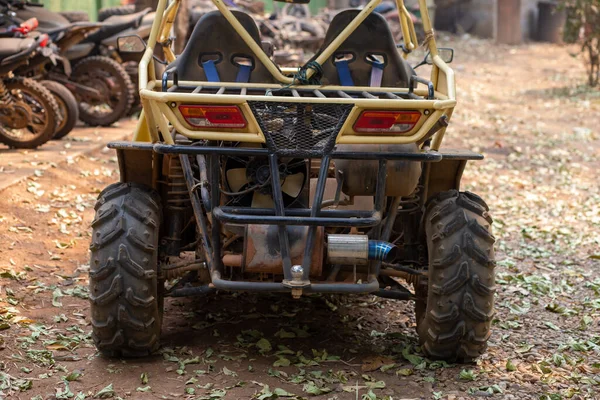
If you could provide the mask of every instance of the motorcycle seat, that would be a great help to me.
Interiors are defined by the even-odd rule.
[[[211,11],[200,18],[195,27],[185,48],[177,60],[170,64],[167,69],[176,69],[179,80],[200,81],[244,82],[265,83],[274,82],[274,78],[239,35],[219,11]],[[261,47],[261,38],[257,25],[250,15],[240,11],[232,10],[233,14],[257,44]]]
[[[141,24],[143,17],[152,10],[148,8],[137,13],[124,15],[115,15],[108,18],[101,23],[100,29],[87,37],[84,42],[91,43],[91,42],[96,43],[101,41],[106,38],[110,37],[131,28],[137,28]]]
[[[331,57],[322,65],[323,71],[322,83],[330,85],[359,86],[408,87],[410,76],[415,75],[410,65],[400,56],[392,33],[384,17],[380,14],[371,13],[341,45]],[[350,23],[360,11],[352,9],[339,12],[333,19],[326,33],[324,43],[313,59],[325,49]],[[373,85],[374,68],[379,68],[377,80],[378,85]]]
[[[8,58],[23,52],[32,51],[36,48],[37,40],[30,38],[2,38],[2,46],[0,46],[0,60],[4,61]]]
[[[84,22],[75,22],[68,25],[52,29],[45,32],[49,35],[52,40],[55,41],[63,35],[60,35],[64,32],[68,32],[77,29],[85,29],[91,31],[93,31],[101,27],[101,24],[93,22],[82,21]]]

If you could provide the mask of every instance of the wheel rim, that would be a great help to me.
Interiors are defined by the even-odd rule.
[[[26,88],[10,89],[14,102],[12,106],[4,108],[5,112],[2,124],[0,128],[5,136],[10,137],[13,141],[26,142],[31,140],[46,132],[51,121],[47,111],[40,100],[35,93]]]
[[[59,113],[60,117],[61,115],[61,120],[56,130],[58,132],[64,128],[67,122],[68,115],[68,110],[67,105],[60,96],[56,96],[54,97],[58,105]]]
[[[101,70],[95,68],[79,75],[75,80],[81,84],[96,89],[101,93],[101,99],[93,98],[86,96],[79,96],[81,109],[88,114],[94,115],[100,117],[112,114],[117,109],[122,95],[126,90],[126,88],[121,88],[120,82],[107,71]]]

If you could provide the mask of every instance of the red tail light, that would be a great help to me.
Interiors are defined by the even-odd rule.
[[[49,36],[46,34],[41,34],[39,38],[39,46],[43,48],[47,46],[49,42]]]
[[[28,29],[30,31],[34,30],[38,27],[39,23],[37,19],[37,18],[34,17],[27,20],[21,24],[21,27]]]
[[[20,24],[20,26],[12,29],[15,32],[20,32],[20,33],[25,35],[34,30],[38,27],[39,24],[37,18],[34,17],[27,20]]]
[[[421,113],[417,111],[377,111],[365,110],[360,115],[354,125],[354,131],[361,133],[404,133],[408,132],[414,128],[421,117]]]
[[[191,125],[195,127],[212,128],[243,128],[247,126],[247,121],[238,106],[232,105],[180,105],[179,110],[186,121]]]

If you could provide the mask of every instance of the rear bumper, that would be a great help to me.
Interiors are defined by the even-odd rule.
[[[303,275],[301,279],[293,278],[287,225],[308,226],[306,249],[312,249],[315,244],[317,227],[373,227],[370,239],[381,240],[382,217],[385,197],[386,167],[388,160],[401,160],[425,163],[438,162],[444,159],[481,160],[484,156],[471,152],[456,152],[444,153],[433,151],[415,153],[369,152],[341,151],[335,150],[321,156],[321,163],[312,204],[322,204],[331,159],[378,160],[378,171],[373,210],[322,210],[318,207],[284,209],[278,166],[278,158],[300,156],[289,152],[282,155],[265,148],[248,148],[157,144],[133,142],[112,142],[107,147],[123,151],[151,151],[161,154],[178,154],[180,158],[198,226],[202,239],[212,280],[211,288],[230,291],[261,291],[288,292],[300,289],[304,292],[321,293],[371,293],[379,290],[378,276],[381,263],[373,261],[369,268],[370,273],[365,283],[310,283],[311,251],[305,252],[302,264]],[[259,282],[226,280],[222,278],[223,266],[221,256],[221,228],[223,223],[232,223],[242,225],[277,225],[279,232],[278,238],[283,264],[284,282]],[[272,176],[274,208],[264,209],[221,205],[220,178],[220,156],[262,156],[268,158]],[[188,155],[201,155],[205,157],[210,171],[207,184],[210,188],[210,205],[199,196]],[[205,212],[212,213],[212,224],[209,230]]]

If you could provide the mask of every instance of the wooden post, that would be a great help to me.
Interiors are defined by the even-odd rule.
[[[497,43],[515,45],[523,43],[523,36],[521,26],[521,0],[497,0],[496,3],[496,35],[495,35]]]

